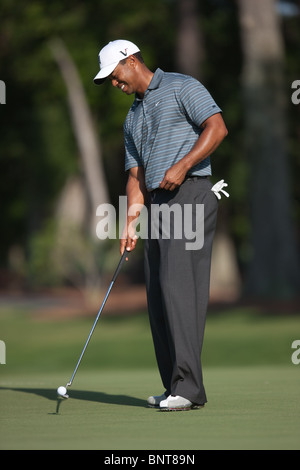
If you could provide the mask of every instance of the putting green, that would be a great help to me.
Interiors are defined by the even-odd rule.
[[[151,394],[161,394],[162,388],[156,365],[147,316],[143,313],[136,316],[119,318],[104,316],[96,330],[69,392],[70,398],[62,403],[56,415],[56,388],[67,383],[71,376],[94,319],[88,318],[53,320],[33,315],[28,311],[0,311],[0,339],[6,343],[6,364],[0,364],[0,449],[87,449],[114,450],[177,450],[226,449],[300,449],[300,405],[299,400],[300,378],[300,366],[292,363],[292,342],[300,337],[300,315],[278,316],[265,315],[250,309],[239,309],[208,316],[203,354],[204,381],[209,402],[202,410],[164,413],[146,407],[146,398]]]
[[[300,422],[299,409],[299,370],[295,367],[257,367],[208,368],[204,371],[208,402],[203,410],[164,413],[146,407],[145,399],[150,392],[157,393],[161,391],[160,381],[155,370],[92,371],[79,373],[75,384],[69,390],[70,398],[62,402],[56,415],[56,387],[64,383],[66,374],[43,374],[15,377],[2,381],[0,391],[1,412],[0,429],[0,449],[46,449],[167,450],[236,449],[299,449]]]

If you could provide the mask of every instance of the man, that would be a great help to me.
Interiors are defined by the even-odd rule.
[[[227,134],[221,111],[203,85],[191,77],[176,73],[166,73],[158,68],[154,73],[148,69],[137,46],[129,41],[117,40],[109,43],[99,53],[100,71],[94,79],[95,84],[101,84],[108,77],[112,85],[128,95],[135,93],[135,99],[124,122],[125,151],[125,169],[129,172],[126,190],[129,208],[136,204],[140,207],[149,203],[149,235],[145,243],[145,275],[150,323],[158,366],[165,390],[162,395],[149,396],[148,406],[158,408],[163,411],[186,410],[203,407],[207,400],[202,378],[201,353],[208,300],[212,242],[215,229],[218,202],[209,178],[211,174],[210,156]],[[186,233],[184,210],[191,207],[193,218],[193,233],[202,230],[205,238],[197,250],[186,243],[190,238]],[[138,213],[127,216],[126,233],[120,244],[121,252],[133,250],[138,240],[133,229]],[[165,230],[163,216],[152,217],[156,210],[168,208],[169,237],[161,236]],[[197,225],[197,209],[204,206],[204,223]],[[176,209],[180,209],[181,218],[169,216]],[[222,181],[218,188],[224,193]],[[183,236],[173,236],[176,231]]]

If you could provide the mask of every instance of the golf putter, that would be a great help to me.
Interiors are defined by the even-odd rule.
[[[65,387],[59,387],[57,390],[59,398],[69,398],[66,392],[67,388],[71,386],[77,371],[80,364],[89,342],[93,333],[99,318],[102,312],[109,295],[118,275],[125,260],[129,252],[125,249],[122,255],[113,277],[101,306],[93,325],[85,344],[78,361],[71,378],[69,382],[67,383]]]

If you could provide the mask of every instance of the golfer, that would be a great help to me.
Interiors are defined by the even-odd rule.
[[[165,411],[187,410],[204,406],[207,400],[202,375],[201,354],[208,301],[212,244],[216,224],[218,201],[209,177],[211,173],[210,157],[228,133],[220,109],[204,86],[192,77],[176,73],[167,73],[158,68],[154,73],[147,67],[137,46],[128,40],[116,40],[107,44],[99,53],[100,70],[94,79],[95,84],[101,84],[108,77],[112,85],[128,95],[135,94],[135,99],[124,122],[125,160],[125,170],[129,172],[126,190],[129,208],[135,204],[148,205],[149,221],[149,235],[145,243],[145,275],[149,316],[156,357],[164,389],[163,394],[150,396],[147,401],[149,406]],[[126,233],[120,244],[122,254],[124,249],[133,250],[137,241],[133,227],[138,213],[127,217]],[[156,219],[150,216],[160,208],[169,208],[169,236],[163,236],[165,230],[162,212]],[[193,229],[186,230],[184,212],[188,208],[194,216]],[[201,231],[203,242],[196,248],[191,242],[190,234],[195,232],[195,238],[202,239],[196,230]],[[200,207],[204,208],[202,223],[197,223],[196,210]],[[153,237],[153,232],[162,235]],[[173,235],[180,232],[182,236]]]

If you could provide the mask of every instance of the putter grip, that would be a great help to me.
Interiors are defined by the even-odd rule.
[[[120,260],[116,270],[114,274],[112,279],[112,283],[114,283],[120,271],[124,261],[125,261],[126,257],[127,256],[129,252],[125,249],[123,254]]]

